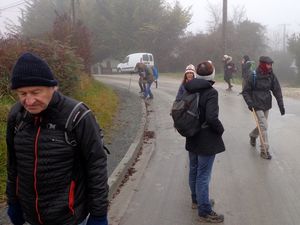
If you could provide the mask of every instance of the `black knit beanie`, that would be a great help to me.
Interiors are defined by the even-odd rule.
[[[34,86],[45,86],[50,87],[57,86],[58,82],[55,79],[51,70],[46,62],[39,57],[31,53],[23,53],[18,59],[14,67],[12,72],[11,83],[11,89],[15,89],[23,87]]]

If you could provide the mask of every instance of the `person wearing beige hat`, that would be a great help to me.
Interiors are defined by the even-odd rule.
[[[228,84],[228,88],[225,90],[231,91],[233,86],[231,83],[232,77],[233,79],[233,75],[236,71],[236,68],[233,62],[232,61],[232,57],[228,55],[224,55],[223,57],[224,67],[224,79],[227,84]]]
[[[190,65],[187,65],[185,70],[183,79],[181,85],[180,85],[176,96],[176,100],[180,99],[186,91],[184,87],[184,84],[195,78],[196,78],[196,74],[195,67],[193,64],[188,64]]]

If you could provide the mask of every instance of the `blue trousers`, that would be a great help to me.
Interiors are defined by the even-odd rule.
[[[147,82],[146,85],[145,89],[146,88],[144,93],[144,97],[147,98],[149,96],[151,98],[153,98],[153,95],[151,91],[151,86],[153,82]]]
[[[190,168],[189,173],[189,184],[191,192],[192,202],[197,203],[198,207],[198,212],[199,216],[204,216],[210,213],[212,210],[209,199],[209,183],[211,178],[211,174],[214,160],[215,159],[215,155],[208,156],[204,155],[200,155],[189,151]]]

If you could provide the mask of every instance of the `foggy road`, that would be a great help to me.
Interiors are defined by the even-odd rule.
[[[249,133],[255,126],[253,116],[246,106],[242,97],[237,95],[241,91],[235,86],[233,92],[226,92],[224,84],[216,84],[215,86],[219,92],[220,117],[225,129],[223,136],[226,148],[225,152],[217,155],[212,174],[210,197],[215,200],[215,211],[224,214],[225,220],[223,224],[230,225],[300,225],[300,219],[300,137],[300,101],[289,98],[284,98],[286,113],[285,117],[280,115],[275,99],[273,97],[273,106],[269,116],[269,134],[270,152],[273,157],[271,161],[262,159],[259,154],[259,147],[254,148],[249,145]],[[136,182],[131,192],[121,191],[118,197],[112,202],[110,216],[110,223],[124,225],[189,225],[200,224],[197,220],[197,211],[192,209],[188,184],[188,155],[184,147],[184,138],[175,132],[169,112],[177,90],[181,81],[163,77],[159,81],[159,89],[153,88],[154,100],[150,102],[150,128],[155,131],[154,149],[151,157],[145,169],[139,179],[132,179],[132,183]],[[126,75],[113,75],[111,76],[97,76],[101,81],[129,89],[134,92],[138,93],[137,75],[130,76]]]

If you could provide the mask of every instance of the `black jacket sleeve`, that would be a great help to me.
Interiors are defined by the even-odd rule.
[[[242,94],[245,101],[249,108],[255,107],[254,104],[252,97],[253,86],[252,75],[251,75],[247,77],[245,84],[243,88]]]
[[[277,101],[278,105],[280,109],[284,108],[283,98],[281,88],[278,80],[276,76],[274,75],[273,74],[272,84],[272,88],[271,90]]]
[[[224,130],[224,128],[221,122],[218,117],[219,113],[218,98],[218,93],[215,89],[211,89],[213,90],[209,92],[208,97],[206,101],[206,109],[205,116],[207,124],[211,127],[212,130],[221,135],[223,134]]]
[[[80,141],[79,145],[81,149],[86,170],[85,174],[87,175],[87,194],[89,205],[89,211],[92,216],[100,217],[107,214],[108,206],[108,192],[109,188],[108,186],[107,163],[107,156],[105,152],[103,147],[103,143],[101,135],[101,130],[93,114],[89,112],[80,122],[76,129],[76,135]]]
[[[17,198],[16,181],[17,183],[17,168],[16,157],[14,147],[14,132],[16,120],[17,115],[21,108],[21,104],[17,103],[12,108],[8,116],[7,123],[6,137],[7,151],[7,183],[6,190],[7,200],[8,204],[15,203],[18,201]]]

